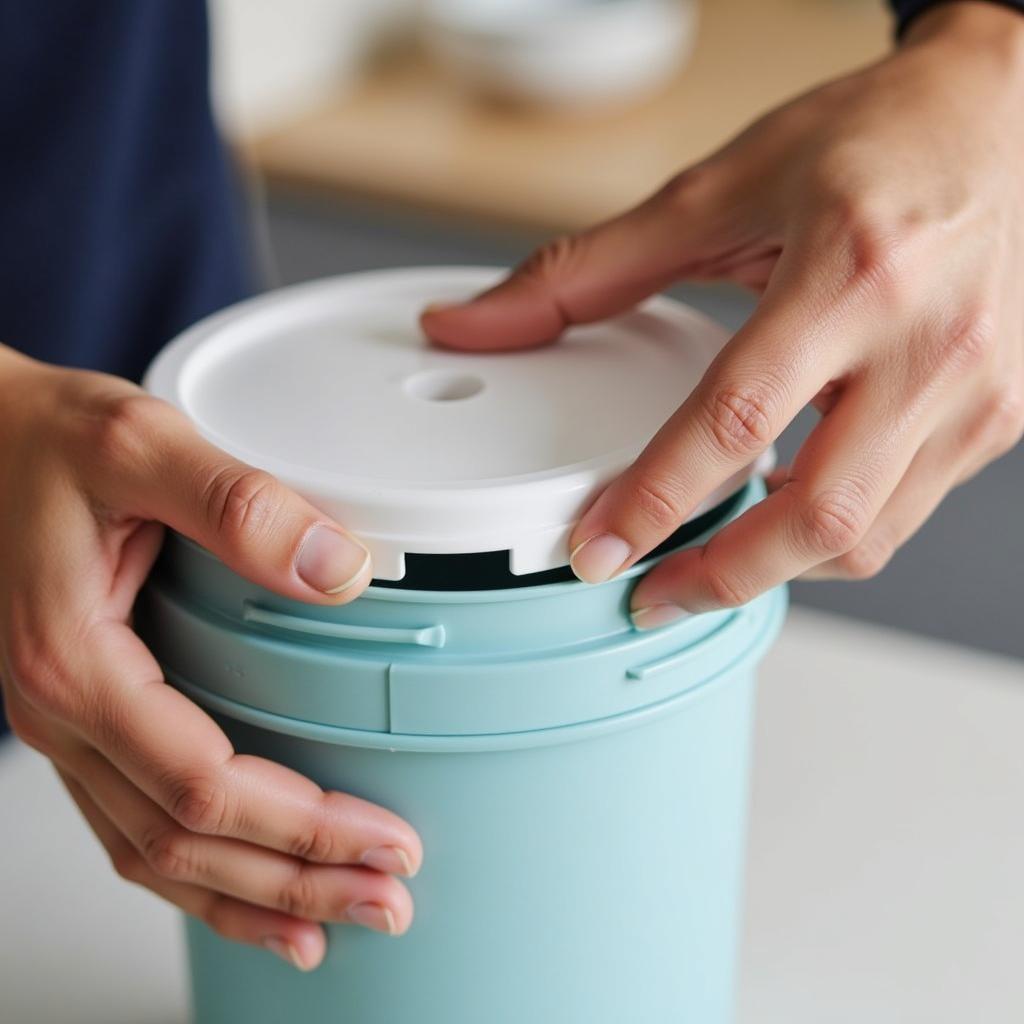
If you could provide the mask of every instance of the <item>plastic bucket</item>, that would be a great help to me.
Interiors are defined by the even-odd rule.
[[[704,614],[646,634],[632,630],[627,612],[629,591],[650,560],[601,587],[568,582],[501,590],[440,592],[375,586],[345,608],[321,608],[281,599],[244,581],[191,543],[172,536],[137,609],[137,625],[172,681],[216,716],[238,750],[293,766],[325,787],[347,791],[393,809],[417,827],[426,848],[422,872],[408,883],[417,907],[411,931],[397,939],[348,925],[328,926],[328,953],[321,968],[303,975],[261,950],[229,943],[191,920],[188,929],[196,1024],[404,1024],[521,1024],[527,1022],[724,1024],[732,1018],[755,670],[784,617],[785,591],[776,590],[740,609]],[[764,495],[761,483],[753,480],[729,515],[737,514]]]

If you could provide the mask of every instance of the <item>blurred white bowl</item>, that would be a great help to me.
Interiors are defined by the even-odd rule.
[[[598,105],[639,99],[663,86],[689,56],[696,32],[696,0],[428,0],[424,8],[424,37],[427,48],[452,74],[483,94],[517,102],[564,107]]]

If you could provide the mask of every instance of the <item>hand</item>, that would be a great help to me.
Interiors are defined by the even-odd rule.
[[[154,891],[232,940],[262,944],[304,970],[318,965],[326,947],[321,921],[349,921],[398,935],[412,922],[412,898],[394,874],[412,875],[421,863],[421,843],[411,827],[387,810],[339,792],[326,792],[295,772],[266,760],[237,754],[208,714],[162,680],[159,666],[127,624],[136,594],[152,565],[165,523],[214,552],[234,570],[265,587],[296,600],[332,605],[353,599],[370,581],[369,553],[339,527],[266,474],[244,466],[203,440],[179,412],[118,378],[45,367],[0,347],[0,671],[10,725],[23,740],[49,757],[121,875]]]
[[[715,535],[707,544],[666,559],[634,588],[631,613],[640,629],[662,625],[687,612],[738,605],[793,576],[863,578],[876,574],[952,488],[1019,441],[1024,416],[1024,17],[991,3],[952,3],[918,18],[898,52],[866,70],[826,85],[766,116],[717,153],[683,173],[638,208],[576,237],[559,240],[535,254],[506,281],[470,303],[428,309],[421,322],[435,342],[456,349],[511,349],[549,343],[567,326],[617,314],[680,278],[736,281],[762,293],[756,312],[719,355],[701,382],[630,468],[604,491],[582,517],[571,540],[573,569],[585,582],[601,582],[631,566],[671,533],[704,496],[767,448],[803,406],[812,403],[822,419],[793,461],[770,478],[771,495]]]

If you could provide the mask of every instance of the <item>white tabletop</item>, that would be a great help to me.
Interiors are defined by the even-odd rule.
[[[1024,665],[797,608],[763,668],[757,736],[739,1024],[947,1024],[1020,1022],[1024,1017],[1024,692]],[[0,1021],[9,1024],[181,1024],[188,1019],[184,954],[176,913],[148,894],[117,879],[44,760],[17,743],[0,748],[0,818],[5,824],[0,864]]]

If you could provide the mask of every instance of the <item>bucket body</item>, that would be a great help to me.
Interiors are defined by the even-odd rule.
[[[348,925],[328,926],[327,958],[318,970],[303,975],[259,949],[229,943],[192,920],[188,927],[196,1024],[269,1024],[300,1019],[306,1024],[516,1024],[540,1022],[725,1024],[731,1020],[745,833],[747,779],[756,664],[781,624],[786,595],[776,590],[742,608],[696,616],[651,633],[637,633],[628,624],[628,593],[649,562],[598,588],[570,582],[512,590],[444,593],[374,588],[343,608],[314,608],[276,597],[240,579],[195,545],[172,536],[137,609],[138,626],[172,681],[215,715],[238,750],[288,764],[321,784],[377,802],[408,819],[424,839],[424,867],[408,884],[417,906],[411,931],[397,939]],[[734,515],[761,496],[761,484],[751,482]]]

